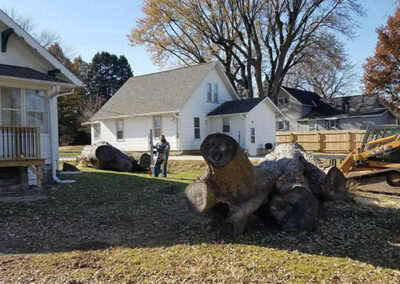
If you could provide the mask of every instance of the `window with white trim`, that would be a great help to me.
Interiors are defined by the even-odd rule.
[[[26,125],[29,126],[40,127],[43,132],[47,132],[46,126],[45,113],[45,91],[31,90],[27,89],[25,92],[26,115]]]
[[[315,120],[310,120],[309,122],[308,120],[308,125],[309,131],[313,131],[318,130],[317,123]]]
[[[212,100],[212,85],[211,83],[207,83],[207,102],[211,102]]]
[[[285,107],[289,105],[289,101],[288,97],[279,97],[278,100],[278,107]]]
[[[93,124],[94,138],[96,140],[100,139],[101,131],[101,127],[100,123],[95,123],[97,124]]]
[[[289,121],[285,120],[281,120],[283,121],[277,121],[276,124],[276,130],[279,131],[285,131],[289,130]]]
[[[214,84],[213,97],[213,102],[218,103],[218,85],[216,84]]]
[[[230,131],[230,117],[224,117],[222,118],[223,124],[223,132],[225,133],[229,133]]]
[[[251,128],[250,135],[251,133],[250,138],[250,143],[254,144],[255,142],[255,128]]]
[[[200,118],[198,117],[194,117],[194,138],[196,139],[200,139]]]
[[[116,119],[116,128],[117,140],[123,140],[124,138],[124,121],[122,119],[118,119],[117,121]]]
[[[159,138],[161,136],[162,132],[162,117],[153,117],[153,137],[155,138]]]
[[[334,129],[338,129],[339,127],[339,120],[335,119],[336,120],[325,120],[325,129],[330,130]]]
[[[15,88],[1,87],[0,91],[1,121],[1,125],[10,126],[22,126],[22,94],[21,89]]]

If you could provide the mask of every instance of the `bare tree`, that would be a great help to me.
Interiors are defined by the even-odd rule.
[[[143,8],[145,16],[137,21],[137,25],[127,37],[132,45],[145,45],[148,51],[152,53],[154,62],[162,65],[171,58],[177,58],[186,65],[205,62],[216,59],[224,65],[226,74],[238,90],[244,90],[249,97],[253,97],[253,81],[260,96],[266,94],[274,99],[285,77],[289,70],[304,60],[307,54],[306,48],[319,40],[330,30],[351,37],[353,33],[355,24],[353,18],[363,13],[358,0],[213,0],[145,0]],[[264,91],[263,80],[267,80],[267,92]]]
[[[5,13],[10,17],[23,29],[27,32],[39,42],[43,47],[48,48],[53,44],[61,41],[60,35],[56,33],[46,29],[38,32],[37,27],[33,19],[30,15],[24,15],[20,14],[13,8],[9,9],[5,9]]]

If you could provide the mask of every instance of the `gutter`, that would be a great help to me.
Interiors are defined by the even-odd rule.
[[[76,180],[61,180],[57,177],[57,173],[56,164],[58,166],[59,157],[58,156],[58,145],[59,147],[58,138],[58,126],[57,105],[57,101],[58,97],[69,95],[73,94],[75,89],[73,87],[70,91],[63,93],[58,93],[60,90],[60,86],[53,86],[52,93],[49,98],[50,100],[49,105],[50,103],[50,118],[54,119],[50,119],[51,139],[51,158],[52,174],[52,178],[54,182],[63,184],[70,183],[74,183]]]

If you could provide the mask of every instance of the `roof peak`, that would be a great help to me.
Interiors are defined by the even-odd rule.
[[[163,73],[171,72],[184,69],[200,67],[200,66],[209,65],[215,65],[218,63],[215,61],[210,61],[212,62],[201,63],[193,65],[180,67],[172,69],[155,72],[150,73],[137,76],[134,76],[129,79],[133,79],[138,78],[154,75],[155,75]]]

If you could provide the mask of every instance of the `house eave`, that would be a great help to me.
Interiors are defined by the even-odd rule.
[[[206,117],[212,118],[217,117],[232,116],[248,115],[246,114],[249,112],[241,112],[237,113],[228,113],[224,114],[212,115],[207,115]]]
[[[76,85],[71,83],[65,82],[49,81],[33,79],[24,78],[9,76],[0,75],[0,82],[3,81],[14,83],[27,83],[35,85],[42,85],[52,86],[57,85],[63,87],[71,88],[75,88],[77,86]]]
[[[328,120],[346,119],[357,118],[363,118],[376,117],[380,117],[389,111],[386,110],[380,114],[367,115],[345,116],[347,117],[329,117],[323,118],[325,117],[311,118],[307,118],[297,119],[298,122],[303,122],[313,120],[317,121]]]
[[[180,112],[180,110],[175,110],[173,111],[155,112],[145,113],[137,114],[121,115],[115,116],[111,116],[105,117],[95,118],[95,120],[90,120],[90,122],[96,121],[98,124],[98,122],[103,120],[118,119],[125,118],[138,117],[142,117],[160,115],[171,114],[175,114]]]

